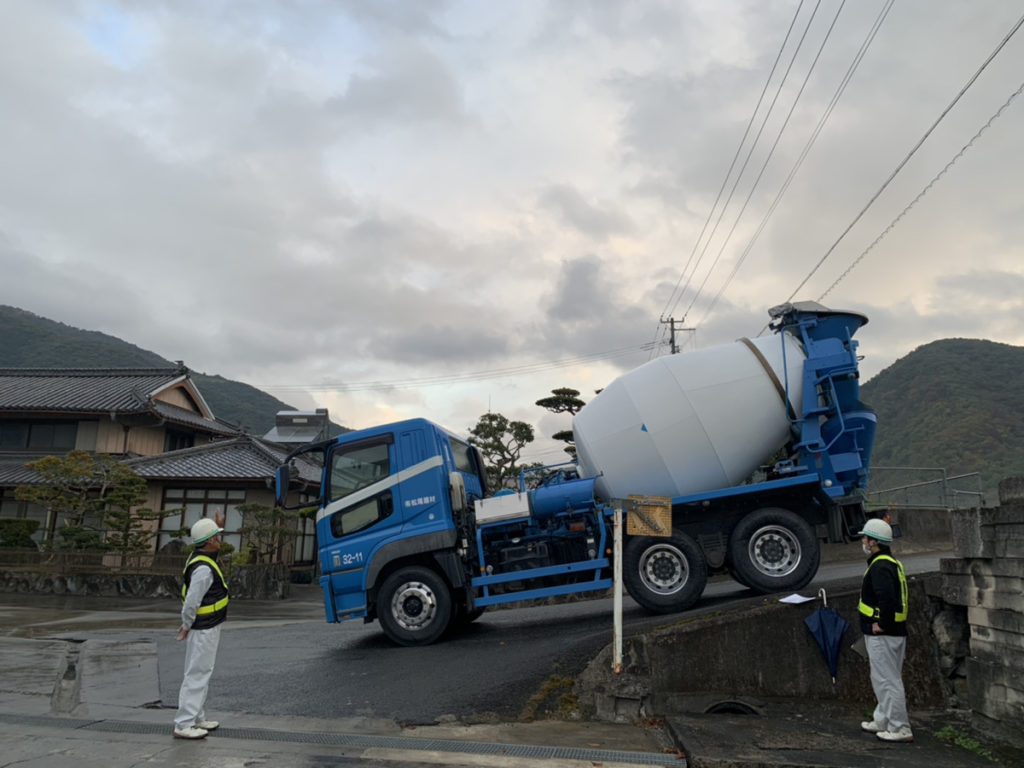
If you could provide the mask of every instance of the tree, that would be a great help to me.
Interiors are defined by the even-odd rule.
[[[102,506],[102,515],[106,533],[105,543],[111,548],[123,554],[139,553],[148,550],[155,532],[143,524],[177,510],[156,511],[141,506],[147,499],[147,482],[127,465],[106,456],[104,461],[98,464],[100,484],[98,491]]]
[[[243,525],[239,532],[246,538],[246,548],[250,554],[247,563],[268,563],[280,561],[284,547],[298,535],[296,521],[301,512],[247,502],[236,507],[243,517]]]
[[[579,398],[580,391],[569,388],[558,388],[551,390],[552,395],[538,400],[535,404],[556,414],[567,413],[575,416],[584,406],[586,402]],[[577,456],[573,433],[570,429],[556,432],[552,435],[552,439],[568,443],[564,449],[571,457],[574,462]]]
[[[26,465],[43,481],[37,485],[23,485],[15,489],[15,498],[45,507],[68,529],[67,544],[73,547],[76,540],[81,540],[87,515],[95,509],[95,499],[90,497],[94,467],[94,462],[90,453],[75,450],[68,453],[65,457],[47,456]],[[48,530],[43,533],[44,539],[52,537],[52,532]]]
[[[533,465],[518,465],[522,449],[534,440],[534,430],[532,426],[522,421],[512,421],[499,413],[486,413],[480,417],[476,425],[469,430],[469,441],[480,450],[484,458],[490,487],[494,489],[503,488],[516,489],[519,471]]]
[[[146,484],[144,479],[123,463],[106,454],[94,454],[74,449],[63,457],[49,456],[26,464],[43,480],[38,484],[19,486],[15,491],[15,498],[40,505],[50,510],[61,523],[59,549],[116,549],[122,552],[137,552],[145,549],[153,533],[143,528],[143,522],[158,516],[150,510],[138,507],[146,500]],[[100,528],[94,524],[98,519],[110,532],[105,541]],[[51,536],[47,530],[43,536]]]

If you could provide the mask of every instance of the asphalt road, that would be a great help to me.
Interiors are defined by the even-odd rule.
[[[573,678],[612,637],[611,599],[604,599],[522,609],[489,611],[465,631],[433,646],[402,649],[391,644],[376,626],[354,622],[327,624],[312,589],[307,599],[278,602],[238,601],[225,625],[209,698],[210,709],[276,716],[384,718],[407,724],[431,724],[449,719],[468,723],[516,721],[529,700],[553,675]],[[0,618],[7,634],[68,639],[97,638],[155,642],[159,653],[160,694],[164,706],[175,707],[185,647],[172,639],[177,625],[177,605],[172,601],[138,601],[97,598],[47,598],[0,594]],[[729,579],[711,583],[689,616],[717,610],[725,603],[764,600]],[[801,593],[812,595],[820,585],[856,586],[864,568],[862,560],[823,565],[815,582]],[[624,598],[624,623],[628,634],[683,617],[651,616],[628,598]],[[940,554],[902,556],[908,574],[937,571]]]

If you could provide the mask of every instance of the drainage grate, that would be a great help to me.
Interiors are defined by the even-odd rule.
[[[221,726],[207,738],[230,738],[242,740],[301,743],[331,746],[369,747],[382,748],[545,759],[567,759],[597,762],[613,762],[643,765],[667,765],[686,768],[687,761],[672,754],[621,751],[583,748],[474,742],[453,740],[323,732],[300,732],[250,728],[229,728]],[[6,714],[0,713],[0,721],[12,724],[65,728],[117,733],[168,735],[170,725],[114,720],[94,720]]]

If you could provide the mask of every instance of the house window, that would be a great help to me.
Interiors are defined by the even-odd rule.
[[[238,552],[241,547],[241,538],[242,516],[237,507],[245,502],[245,491],[224,489],[168,488],[164,490],[163,509],[184,509],[184,511],[166,515],[161,523],[157,544],[157,551],[174,539],[182,539],[189,544],[188,531],[195,522],[204,517],[215,519],[215,513],[218,507],[225,513],[226,517],[224,528],[223,541],[231,544]],[[180,529],[186,529],[185,534],[179,534]]]
[[[194,434],[175,430],[167,429],[165,435],[164,453],[165,452],[194,447]]]
[[[5,421],[0,423],[0,450],[24,450],[61,452],[74,449],[77,435],[77,422],[31,422]]]

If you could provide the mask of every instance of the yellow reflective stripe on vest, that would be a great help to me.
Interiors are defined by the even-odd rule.
[[[902,611],[895,613],[895,620],[897,623],[906,621],[908,616],[908,587],[903,567],[901,563],[890,556],[886,555],[879,555],[868,565],[868,569],[865,572],[865,577],[870,569],[877,561],[884,560],[894,563],[897,567],[898,577],[900,583],[901,597],[901,603]],[[862,598],[858,605],[858,611],[863,615],[870,618],[876,619],[880,618],[880,612],[879,608],[867,605]]]
[[[197,609],[197,615],[211,614],[223,609],[227,606],[229,601],[228,597],[225,597],[211,605],[201,606]]]

